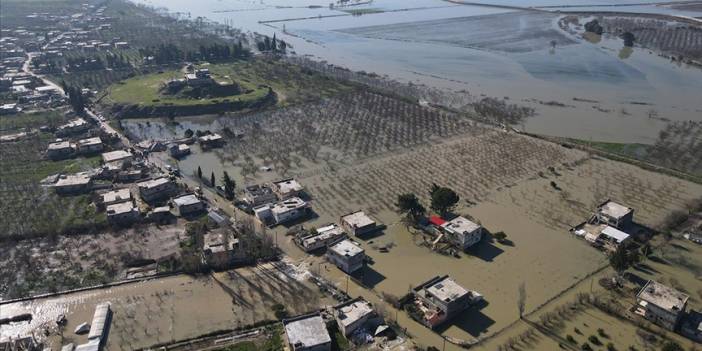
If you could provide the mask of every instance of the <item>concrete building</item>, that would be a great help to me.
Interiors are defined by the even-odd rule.
[[[130,162],[133,160],[133,156],[130,151],[124,150],[118,150],[114,151],[108,152],[102,154],[102,158],[104,163],[123,162],[121,163]]]
[[[650,279],[637,295],[637,304],[635,312],[650,321],[664,328],[672,331],[676,329],[681,319],[685,314],[686,307],[689,299],[688,295]]]
[[[220,147],[224,144],[224,140],[222,136],[218,134],[214,133],[212,134],[207,134],[202,136],[198,138],[198,141],[200,145],[203,149],[208,149],[213,148]]]
[[[165,199],[173,195],[177,191],[177,187],[175,183],[167,178],[163,177],[154,179],[138,183],[139,192],[142,199],[147,202],[150,202],[158,200]]]
[[[111,224],[122,225],[127,225],[137,221],[140,219],[140,213],[138,208],[130,201],[125,202],[121,202],[112,204],[106,207],[106,213],[107,219]]]
[[[271,188],[263,185],[251,185],[244,188],[244,195],[243,199],[249,206],[254,207],[261,205],[276,202],[277,198],[275,194]]]
[[[58,127],[56,133],[57,136],[65,136],[80,133],[85,131],[89,129],[89,125],[83,118],[78,118]]]
[[[191,152],[190,147],[186,144],[171,144],[168,149],[171,156],[172,157],[176,158],[180,158],[189,155]]]
[[[326,256],[329,261],[334,264],[345,273],[350,274],[362,268],[366,257],[364,249],[358,244],[350,240],[346,239],[339,242],[329,247],[327,250]]]
[[[75,147],[69,141],[65,141],[61,139],[58,139],[54,142],[49,144],[47,150],[47,156],[53,160],[57,160],[69,158],[73,156],[75,151]]]
[[[85,174],[76,174],[72,175],[64,175],[60,176],[57,182],[53,186],[57,193],[64,194],[70,194],[83,193],[89,191],[92,187],[92,179],[89,175]]]
[[[204,233],[203,240],[203,259],[208,266],[218,269],[225,269],[230,267],[234,259],[235,253],[239,245],[239,241],[232,235],[228,233],[219,231]]]
[[[319,228],[313,233],[306,232],[295,237],[295,243],[306,252],[309,252],[330,246],[346,238],[346,235],[342,229],[335,224],[330,224]]]
[[[348,338],[358,329],[364,327],[371,330],[383,323],[382,320],[375,311],[370,303],[359,296],[358,298],[342,303],[334,307],[334,316],[340,331],[342,331],[343,335]]]
[[[102,195],[102,200],[104,205],[107,206],[118,203],[132,201],[131,193],[129,188],[122,188],[124,189],[119,189],[107,192]]]
[[[267,224],[279,224],[295,220],[306,216],[309,212],[309,204],[302,199],[295,197],[272,204],[267,204],[256,207],[253,209],[256,217],[263,222]]]
[[[468,290],[456,283],[453,279],[447,275],[440,277],[435,277],[413,289],[413,293],[416,299],[415,303],[422,315],[422,322],[430,328],[434,328],[442,324],[466,309],[472,304],[481,300],[482,296],[475,292]]]
[[[633,215],[634,211],[633,209],[609,200],[599,205],[596,212],[595,217],[601,223],[607,224],[618,229],[623,229],[630,225],[633,221]]]
[[[77,144],[77,148],[79,153],[84,154],[92,154],[102,152],[104,148],[104,146],[100,137],[95,137],[89,138],[79,140]]]
[[[174,213],[178,216],[185,216],[203,211],[205,208],[205,204],[196,196],[192,194],[188,194],[173,198],[172,202],[174,209]]]
[[[88,336],[88,342],[77,346],[74,351],[99,351],[104,345],[111,321],[112,315],[109,302],[97,305],[95,311]]]
[[[463,217],[459,216],[442,224],[441,229],[448,239],[450,241],[455,245],[464,250],[478,243],[482,238],[483,227]]]
[[[324,321],[319,313],[314,314],[305,315],[290,319],[283,320],[283,324],[285,328],[286,339],[289,346],[292,351],[331,351],[331,338],[328,332]]]
[[[377,223],[372,218],[367,215],[362,211],[358,211],[351,213],[347,214],[340,217],[340,222],[343,229],[348,233],[352,235],[357,236],[369,233],[378,230]]]
[[[292,178],[290,178],[277,181],[272,183],[272,189],[280,199],[285,199],[293,197],[299,197],[304,189],[301,184]]]

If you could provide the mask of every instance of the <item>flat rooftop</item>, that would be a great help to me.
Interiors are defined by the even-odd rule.
[[[132,211],[136,208],[135,207],[132,203],[133,202],[123,202],[119,203],[113,204],[107,206],[106,209],[107,214],[117,215],[120,214],[127,213]]]
[[[329,250],[334,252],[341,256],[353,257],[364,253],[364,249],[354,242],[350,240],[346,239],[339,242],[330,247]]]
[[[48,144],[48,148],[50,150],[59,150],[64,149],[72,147],[71,146],[69,141],[59,141]]]
[[[622,243],[624,241],[629,238],[630,235],[613,227],[609,226],[607,226],[601,231],[601,235],[604,235],[613,239],[618,243]]]
[[[302,243],[305,247],[309,246],[314,243],[320,241],[324,241],[331,238],[335,237],[339,237],[345,235],[345,234],[341,228],[334,224],[327,226],[318,229],[316,234],[309,235],[303,239]]]
[[[425,288],[426,291],[438,299],[443,301],[448,302],[455,300],[469,293],[468,290],[456,283],[453,279],[449,277],[445,277],[445,278]]]
[[[105,203],[110,203],[125,200],[130,200],[131,198],[131,194],[130,189],[126,188],[122,189],[120,189],[107,192],[102,195],[103,201]]]
[[[470,233],[476,230],[480,229],[481,226],[463,217],[459,216],[443,224],[442,227],[449,229],[456,232],[465,233]]]
[[[683,310],[690,296],[677,290],[652,280],[649,280],[642,290],[638,293],[637,298],[642,300],[648,303],[653,304],[664,310],[671,312],[678,312]]]
[[[303,208],[307,206],[307,203],[303,200],[297,197],[292,197],[292,198],[282,201],[276,203],[272,205],[271,210],[274,213],[284,213],[289,211]]]
[[[220,231],[216,231],[214,232],[209,232],[203,235],[203,251],[210,250],[211,253],[224,252],[230,250],[232,250],[235,244],[238,243],[238,239],[237,239],[232,236]]]
[[[312,347],[332,342],[331,339],[321,316],[317,314],[299,318],[286,323],[285,324],[285,329],[290,345],[297,345],[297,347]]]
[[[150,188],[154,188],[159,186],[170,182],[169,178],[162,177],[154,179],[138,183],[139,188],[145,188],[149,189]]]
[[[273,182],[273,185],[277,188],[279,192],[284,194],[292,192],[297,192],[302,190],[303,188],[300,184],[300,183],[295,180],[291,178],[292,179],[287,179],[275,182]]]
[[[88,138],[77,141],[80,146],[97,145],[102,143],[102,140],[99,138],[101,137],[95,137],[91,138]]]
[[[103,161],[106,163],[117,161],[132,157],[133,156],[129,151],[123,150],[116,150],[118,151],[114,151],[103,153],[102,155]]]
[[[342,216],[341,220],[351,226],[357,228],[361,228],[375,224],[375,221],[367,215],[362,211],[358,211],[353,213]]]
[[[608,201],[608,202],[600,206],[599,211],[601,213],[614,218],[622,218],[633,210],[630,208],[612,201]]]
[[[173,199],[174,204],[177,206],[186,206],[201,203],[201,200],[196,196],[192,194],[188,194],[190,195],[184,195]]]
[[[256,196],[258,196],[268,194],[272,194],[273,192],[271,188],[263,185],[251,185],[246,187],[245,186],[245,191],[251,195]]]
[[[336,306],[335,309],[338,319],[343,326],[345,327],[354,323],[368,315],[374,313],[373,307],[369,302],[359,298],[343,304]]]
[[[61,186],[80,185],[84,185],[90,183],[91,177],[87,175],[83,174],[76,174],[72,175],[67,175],[63,176],[56,182],[55,186]]]

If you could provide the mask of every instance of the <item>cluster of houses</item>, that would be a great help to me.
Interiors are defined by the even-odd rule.
[[[207,150],[222,147],[224,144],[224,138],[220,135],[216,133],[207,133],[196,138],[190,137],[184,138],[179,140],[175,140],[167,144],[166,147],[171,157],[178,159],[185,157],[191,153],[190,145],[197,141],[202,150]]]
[[[19,113],[25,109],[34,108],[43,108],[56,107],[61,105],[65,102],[65,98],[57,88],[53,86],[46,85],[38,78],[28,73],[21,71],[21,68],[16,68],[0,67],[0,93],[8,93],[15,98],[13,102],[0,105],[0,115],[10,115]]]
[[[244,187],[244,194],[242,200],[260,222],[270,226],[291,222],[307,216],[311,210],[309,203],[301,198],[304,192],[302,185],[293,179],[285,179],[268,184],[257,184]]]
[[[170,80],[166,84],[169,89],[174,89],[181,88],[186,86],[193,87],[200,87],[207,86],[215,84],[215,81],[212,77],[209,69],[203,68],[205,69],[196,69],[191,72],[193,73],[186,73],[183,78]]]
[[[626,231],[632,228],[633,222],[634,209],[620,204],[611,200],[607,200],[599,205],[594,213],[589,220],[571,229],[571,232],[575,235],[583,238],[589,243],[594,246],[610,252],[614,252],[621,247],[625,247],[631,243],[633,239]]]
[[[333,349],[332,340],[328,329],[335,328],[348,339],[356,340],[360,343],[367,343],[377,338],[393,339],[392,329],[387,326],[382,318],[374,309],[371,303],[359,297],[339,304],[332,307],[327,311],[317,312],[283,320],[286,342],[289,350],[296,351],[329,351]]]

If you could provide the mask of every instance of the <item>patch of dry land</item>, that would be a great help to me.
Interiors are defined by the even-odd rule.
[[[49,342],[54,350],[70,342],[78,344],[87,342],[87,335],[77,335],[72,332],[81,323],[91,321],[96,304],[110,301],[113,314],[106,350],[129,350],[145,348],[157,344],[190,338],[213,332],[246,327],[256,323],[276,319],[272,305],[283,303],[290,314],[299,314],[314,310],[325,304],[332,304],[322,297],[318,289],[292,273],[285,265],[266,264],[198,278],[182,275],[51,297],[0,305],[0,318],[30,312],[34,318],[29,322],[0,326],[0,337],[10,337],[32,331],[38,332],[46,327],[54,328],[57,317],[64,313],[68,321],[62,338],[55,334],[51,336]]]

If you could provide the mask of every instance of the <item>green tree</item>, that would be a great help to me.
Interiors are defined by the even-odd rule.
[[[665,343],[661,350],[664,351],[684,351],[684,350],[677,342],[671,341],[669,341]]]
[[[225,196],[228,199],[234,199],[235,182],[229,175],[227,171],[223,171],[223,181]]]
[[[215,181],[216,181],[214,172],[211,173],[210,182],[212,187],[215,187]]]
[[[197,174],[199,179],[202,179],[202,171],[200,166],[198,166],[197,170]]]
[[[458,195],[451,189],[446,187],[440,187],[434,184],[431,191],[431,208],[439,214],[444,215],[455,208],[460,199]]]
[[[419,201],[416,195],[412,193],[408,193],[404,194],[398,195],[398,199],[396,205],[399,209],[400,213],[405,214],[409,220],[410,218],[413,223],[416,223],[419,219],[422,216],[426,213],[426,209],[424,207]]]
[[[627,269],[630,267],[630,261],[629,256],[626,249],[619,247],[615,252],[610,255],[609,260],[610,266],[619,274],[623,273]]]

